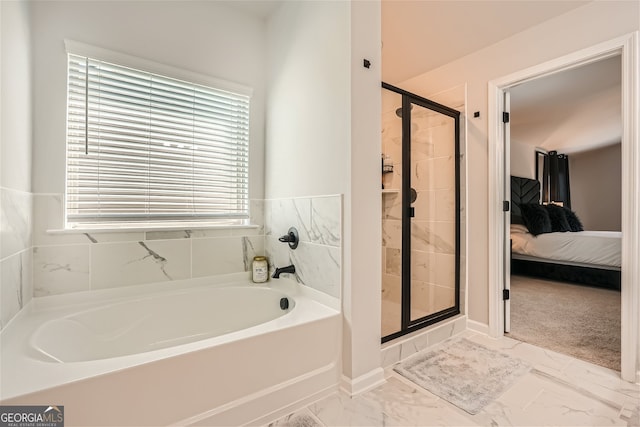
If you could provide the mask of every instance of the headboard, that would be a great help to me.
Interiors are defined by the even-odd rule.
[[[511,224],[523,224],[520,207],[521,204],[540,203],[540,182],[534,179],[511,176]]]

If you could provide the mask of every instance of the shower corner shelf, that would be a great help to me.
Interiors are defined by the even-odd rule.
[[[383,189],[381,190],[382,194],[397,194],[401,191],[398,189]]]

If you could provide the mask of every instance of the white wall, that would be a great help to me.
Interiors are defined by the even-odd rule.
[[[2,2],[2,29],[1,50],[2,54],[1,77],[2,88],[1,93],[2,113],[1,142],[1,164],[0,183],[1,187],[27,192],[31,192],[31,107],[32,103],[31,76],[31,45],[29,19],[28,13],[29,4],[25,1],[13,1],[11,2]]]
[[[523,144],[511,138],[510,151],[510,174],[513,176],[535,179],[535,153],[536,149],[535,145]]]
[[[32,92],[31,69],[31,46],[28,3],[23,1],[0,2],[1,35],[0,100],[0,293],[0,329],[5,326],[32,297],[31,255],[32,234],[31,157],[32,153],[31,120]]]
[[[380,358],[380,261],[379,245],[381,231],[380,214],[381,204],[379,183],[380,179],[380,2],[285,2],[269,21],[269,89],[267,115],[266,198],[284,198],[330,194],[344,194],[342,226],[343,230],[342,296],[344,314],[343,333],[343,371],[347,388],[354,392],[381,379]],[[364,57],[372,62],[371,70],[362,67]]]
[[[349,91],[349,2],[285,2],[268,22],[269,46],[268,91],[266,138],[269,142],[266,151],[266,198],[274,198],[319,195],[344,193],[349,181],[350,96]]]
[[[250,199],[263,198],[264,102],[265,93],[264,86],[265,50],[264,37],[265,25],[262,20],[225,6],[222,2],[179,2],[151,1],[137,2],[89,1],[33,1],[34,83],[35,104],[34,115],[34,193],[63,193],[65,176],[66,58],[64,39],[69,39],[245,85],[254,88],[251,110],[250,142],[251,146],[250,175],[253,183],[250,189]]]
[[[470,319],[484,324],[488,323],[488,189],[488,168],[487,93],[489,81],[596,44],[640,29],[639,2],[592,2],[441,67],[400,84],[402,88],[420,94],[429,94],[466,83],[468,92],[467,104],[469,111],[481,111],[480,118],[469,118],[467,134],[469,188],[468,224],[469,244],[469,304],[468,311]]]
[[[607,147],[569,155],[569,166],[572,210],[576,212],[586,230],[621,231],[621,198],[622,194],[621,187],[621,144],[616,144]]]

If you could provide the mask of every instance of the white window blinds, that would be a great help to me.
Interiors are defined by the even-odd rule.
[[[248,218],[249,97],[81,56],[68,54],[67,157],[66,208],[68,226],[95,223],[190,221]]]

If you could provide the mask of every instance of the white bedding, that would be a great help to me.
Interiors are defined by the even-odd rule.
[[[580,264],[587,264],[595,266],[604,266],[620,268],[621,264],[621,232],[601,231],[563,232],[547,233],[534,236],[517,227],[512,227],[511,231],[512,249],[513,254],[518,254],[530,257],[541,258],[558,262],[566,262]]]

